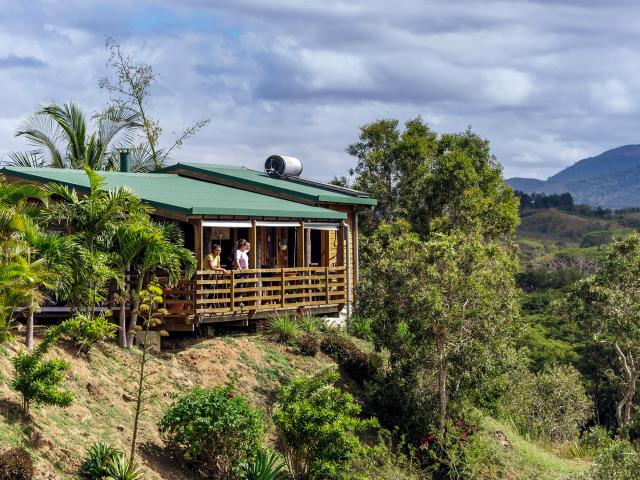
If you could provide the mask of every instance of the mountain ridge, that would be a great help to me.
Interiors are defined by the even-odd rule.
[[[551,176],[546,180],[518,177],[506,179],[507,183],[515,189],[527,193],[533,192],[550,194],[570,192],[576,203],[587,204],[595,207],[612,208],[616,209],[640,206],[640,144],[631,144],[608,150],[596,156],[585,158]]]

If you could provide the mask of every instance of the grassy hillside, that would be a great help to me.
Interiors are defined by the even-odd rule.
[[[138,350],[124,351],[113,345],[104,345],[93,350],[89,356],[76,357],[72,350],[56,347],[50,355],[69,360],[73,364],[65,384],[74,394],[74,403],[67,409],[52,407],[35,407],[29,424],[22,423],[17,413],[19,398],[9,387],[12,371],[10,360],[23,346],[17,342],[3,348],[0,354],[0,396],[3,400],[0,421],[0,445],[4,448],[11,446],[25,446],[37,460],[39,479],[75,479],[86,447],[97,440],[104,440],[126,450],[130,439],[133,411],[133,387],[134,373],[131,366],[137,364],[140,354]],[[224,384],[230,376],[236,376],[238,390],[266,413],[270,411],[277,388],[294,375],[309,373],[334,363],[321,353],[314,357],[301,356],[288,347],[269,342],[255,335],[208,339],[174,352],[163,353],[152,361],[152,369],[156,372],[152,380],[154,397],[142,419],[139,441],[138,457],[144,466],[146,479],[192,479],[194,475],[181,469],[176,459],[166,450],[155,425],[171,401],[170,395],[196,385],[210,386]],[[480,432],[491,452],[492,460],[474,475],[479,479],[561,479],[567,474],[581,472],[586,464],[581,461],[563,459],[556,454],[525,440],[507,426],[487,416]],[[495,434],[496,429],[504,432],[513,446],[512,451],[500,445]],[[353,383],[345,375],[343,387],[358,395]],[[270,430],[269,441],[274,442],[273,429],[267,421]]]

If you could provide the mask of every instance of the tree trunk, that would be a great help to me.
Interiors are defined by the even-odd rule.
[[[618,344],[614,342],[614,346],[622,365],[625,376],[624,389],[624,397],[616,404],[616,419],[618,426],[619,433],[623,435],[628,435],[627,429],[631,416],[637,381],[640,374],[636,368],[635,360],[631,351],[623,352]]]
[[[34,335],[34,312],[30,310],[27,315],[26,334],[26,345],[29,351],[33,349]]]
[[[127,347],[126,317],[126,302],[123,297],[120,301],[119,322],[118,343],[120,347],[125,348]]]
[[[439,418],[440,434],[444,437],[446,430],[447,408],[446,374],[446,365],[444,347],[444,341],[438,337],[436,339],[436,344],[438,367],[438,386],[439,408]]]

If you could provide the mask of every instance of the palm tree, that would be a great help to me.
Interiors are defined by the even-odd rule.
[[[182,276],[187,279],[191,278],[195,272],[196,264],[193,252],[183,247],[184,241],[181,230],[173,223],[160,223],[149,220],[145,235],[144,248],[137,256],[131,265],[138,277],[137,283],[132,294],[134,300],[129,331],[127,338],[127,346],[132,347],[134,338],[133,333],[137,324],[139,301],[139,297],[144,285],[145,278],[150,272],[159,270],[167,273],[169,285],[174,285]]]
[[[79,169],[88,167],[94,170],[112,170],[116,168],[118,156],[117,147],[130,145],[133,140],[135,131],[140,127],[138,114],[129,109],[111,107],[93,117],[97,129],[89,135],[87,116],[74,102],[61,105],[53,103],[38,110],[22,124],[16,132],[16,136],[24,136],[34,149],[26,152],[17,152],[10,154],[8,164],[15,166],[32,167],[74,168]]]

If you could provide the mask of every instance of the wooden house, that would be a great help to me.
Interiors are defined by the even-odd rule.
[[[166,291],[165,300],[170,315],[164,329],[171,331],[188,331],[201,324],[228,322],[243,324],[282,312],[303,310],[318,314],[336,314],[344,308],[350,312],[354,286],[358,276],[358,213],[374,208],[376,202],[364,193],[302,178],[298,176],[256,171],[243,167],[222,165],[179,163],[156,173],[132,173],[127,171],[126,158],[118,172],[100,172],[109,188],[127,185],[154,210],[155,216],[178,222],[185,235],[185,246],[195,253],[199,269],[194,277]],[[74,188],[80,192],[89,188],[88,179],[84,171],[67,169],[6,167],[1,171],[7,180],[43,183],[57,182]],[[243,237],[251,243],[249,270],[232,271],[228,274],[212,274],[203,262],[214,243],[222,246],[222,265],[226,263],[235,242]],[[47,307],[44,312],[53,309],[63,307]]]

